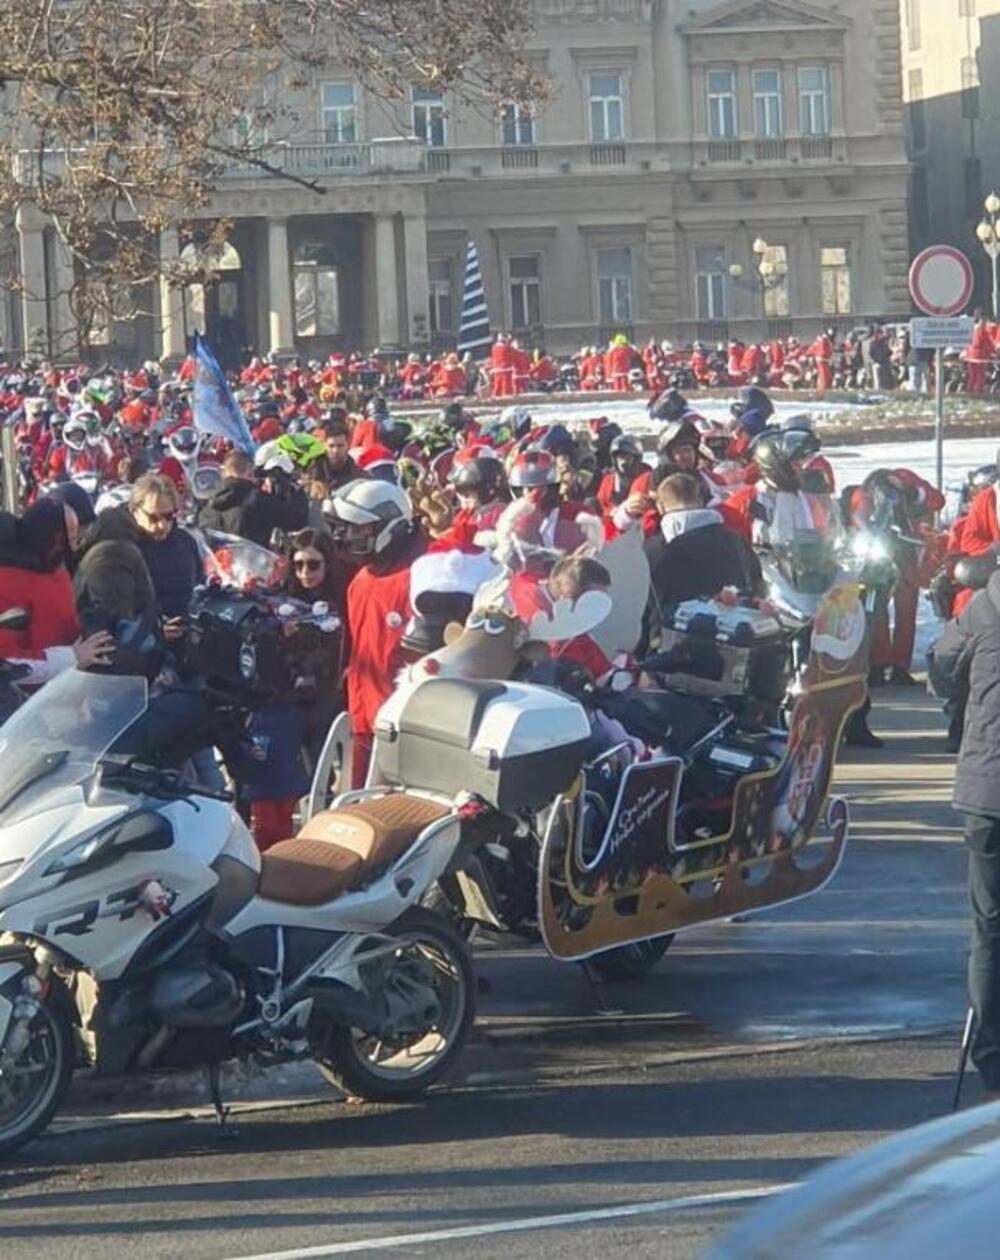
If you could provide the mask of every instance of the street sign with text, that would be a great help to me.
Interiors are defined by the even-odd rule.
[[[975,280],[972,266],[965,254],[951,246],[939,245],[924,249],[913,261],[909,275],[910,294],[915,305],[927,315],[934,317],[948,317],[957,315],[966,309],[973,295]]]
[[[973,318],[966,316],[949,318],[913,318],[910,324],[911,344],[914,349],[943,349],[950,348],[963,349],[971,344],[975,326]]]

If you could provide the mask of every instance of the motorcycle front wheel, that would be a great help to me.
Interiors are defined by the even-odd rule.
[[[590,966],[602,980],[610,982],[641,978],[654,968],[666,953],[673,939],[673,935],[666,935],[621,946],[592,956],[588,961]]]
[[[5,1045],[0,1048],[0,1158],[10,1155],[44,1130],[63,1101],[69,1087],[74,1061],[73,1032],[69,1019],[57,999],[59,989],[53,988],[28,1023],[26,1043],[12,1053],[8,1049],[12,1034],[18,1030],[16,1019],[11,1020]]]
[[[329,1031],[322,1055],[315,1059],[325,1078],[349,1095],[369,1102],[400,1102],[417,1098],[449,1071],[466,1043],[474,1019],[476,982],[466,942],[448,921],[429,910],[414,908],[401,917],[389,933],[399,939],[398,966],[405,967],[409,959],[430,967],[438,1010],[437,1017],[417,1033],[388,1037],[362,1029],[336,1026]]]

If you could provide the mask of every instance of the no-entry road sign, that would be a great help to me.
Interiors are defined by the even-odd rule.
[[[946,244],[924,249],[913,261],[909,275],[909,285],[912,298],[917,307],[931,317],[949,317],[959,315],[967,306],[974,291],[974,273],[968,258],[960,251]]]

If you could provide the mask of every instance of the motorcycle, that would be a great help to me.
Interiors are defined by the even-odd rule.
[[[466,944],[447,920],[420,905],[426,893],[444,873],[462,838],[459,810],[419,792],[386,788],[312,817],[298,835],[260,854],[227,796],[189,784],[181,774],[128,751],[129,736],[148,713],[146,678],[68,671],[47,684],[0,728],[5,778],[0,797],[0,1154],[9,1154],[45,1128],[64,1100],[74,1069],[87,1066],[103,1077],[205,1066],[218,1116],[224,1118],[218,1064],[232,1058],[266,1064],[311,1057],[327,1078],[350,1094],[375,1101],[414,1099],[443,1077],[461,1052],[473,1020],[475,984]]]
[[[466,929],[477,924],[543,941],[554,958],[587,962],[605,979],[641,975],[659,960],[677,929],[812,892],[834,873],[847,836],[846,809],[832,807],[833,842],[824,861],[803,869],[794,860],[818,823],[843,722],[864,702],[867,670],[865,619],[852,587],[837,588],[818,606],[811,654],[803,669],[787,734],[767,720],[785,691],[786,633],[772,616],[703,601],[682,621],[688,632],[639,666],[614,672],[607,687],[571,686],[564,670],[554,688],[523,680],[528,662],[549,656],[545,640],[563,640],[601,624],[593,592],[554,605],[550,618],[536,617],[529,625],[498,604],[476,610],[444,647],[418,663],[379,713],[367,790],[402,784],[440,801],[461,800],[462,842],[437,892]],[[687,896],[704,879],[719,887],[715,900]],[[656,881],[663,897],[646,902],[646,880]],[[654,689],[634,686],[642,671],[654,675]]]

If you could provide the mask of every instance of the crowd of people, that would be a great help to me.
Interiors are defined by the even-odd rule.
[[[378,391],[390,399],[411,400],[464,397],[508,399],[532,393],[586,392],[659,392],[673,385],[689,392],[755,385],[771,390],[895,392],[928,393],[934,386],[934,351],[912,348],[908,324],[868,324],[845,333],[829,326],[812,340],[789,335],[752,343],[737,339],[713,344],[699,341],[686,345],[652,338],[643,346],[634,345],[624,333],[615,334],[606,346],[583,345],[573,354],[558,356],[528,346],[516,335],[499,333],[484,359],[476,361],[470,353],[400,354],[380,351],[330,354],[324,362],[309,362],[308,371],[317,381],[321,401],[328,401],[345,389],[362,393]],[[945,353],[945,386],[950,393],[992,395],[1000,383],[1000,327],[977,310],[972,344]],[[238,375],[242,386],[253,388],[267,383],[278,365],[254,355]]]
[[[380,392],[345,393],[329,372],[272,364],[251,366],[233,383],[256,449],[253,453],[203,433],[194,421],[189,370],[165,378],[152,363],[126,373],[33,369],[7,375],[0,403],[16,436],[24,510],[0,523],[0,588],[5,606],[23,605],[32,612],[28,629],[0,632],[0,657],[29,661],[35,686],[69,664],[100,668],[114,654],[114,626],[154,610],[169,659],[181,666],[191,594],[205,579],[204,558],[189,529],[216,530],[283,553],[286,591],[297,598],[320,599],[344,619],[346,634],[322,681],[311,680],[308,704],[258,716],[258,731],[268,756],[244,784],[261,845],[287,836],[309,759],[336,709],[345,705],[353,719],[356,781],[363,779],[376,716],[414,642],[411,568],[424,553],[494,554],[532,573],[535,556],[597,554],[604,543],[628,531],[640,532],[651,564],[653,609],[732,588],[745,598],[766,599],[755,552],[770,545],[774,530],[835,532],[862,523],[873,509],[868,485],[839,492],[807,416],[776,426],[770,397],[757,386],[744,386],[726,424],[705,418],[680,390],[669,386],[649,402],[649,445],[602,416],[573,431],[558,422],[537,423],[523,405],[472,412],[458,400],[410,421],[397,415]],[[909,681],[923,549],[913,546],[900,567],[892,630],[884,612],[875,629],[871,683]],[[909,532],[924,528],[942,503],[937,491],[905,469],[884,471],[906,503]],[[611,667],[591,643],[562,646],[596,677]],[[529,619],[538,597],[538,582],[521,587]],[[851,732],[859,744],[879,743],[863,722]]]

